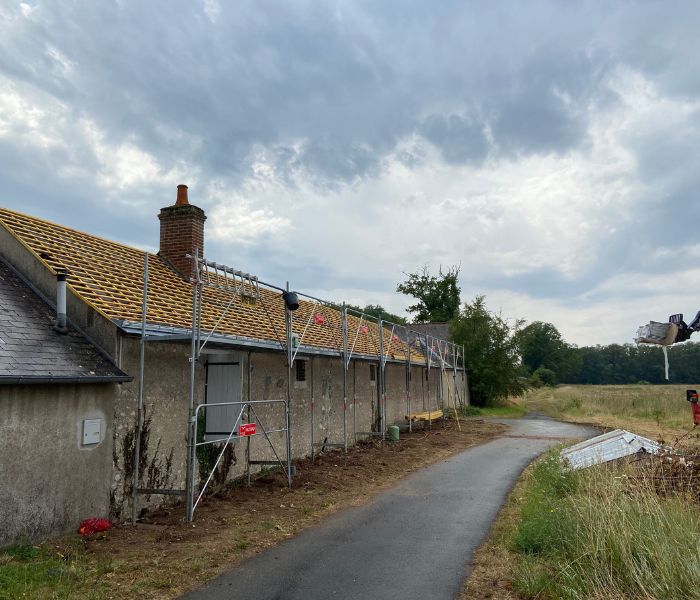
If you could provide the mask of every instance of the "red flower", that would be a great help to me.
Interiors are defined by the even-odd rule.
[[[315,324],[322,325],[326,323],[326,319],[324,315],[316,313],[313,317],[313,320]]]

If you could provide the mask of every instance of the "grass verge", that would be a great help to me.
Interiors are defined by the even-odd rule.
[[[55,547],[30,545],[21,543],[12,546],[0,552],[0,600],[10,600],[39,597],[50,599],[62,598],[70,595],[73,589],[80,585],[84,591],[84,599],[100,598],[105,587],[97,581],[111,571],[111,564],[104,560],[86,560],[87,554],[84,540],[75,539]]]
[[[700,561],[700,511],[696,500],[682,493],[659,495],[637,467],[607,466],[573,472],[563,471],[555,450],[526,470],[501,514],[490,539],[477,553],[473,575],[467,583],[462,598],[488,598],[565,599],[570,600],[597,599],[700,600]],[[508,567],[499,571],[489,567],[489,558],[497,556]],[[505,592],[491,596],[491,590],[502,588]]]

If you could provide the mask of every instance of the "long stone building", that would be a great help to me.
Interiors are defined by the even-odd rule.
[[[41,481],[45,469],[41,463],[66,445],[71,447],[58,462],[58,471],[73,472],[72,489],[43,503],[54,506],[31,527],[18,523],[13,532],[36,537],[76,526],[79,518],[107,515],[118,520],[131,517],[135,455],[138,451],[138,510],[185,491],[192,398],[194,406],[255,401],[255,415],[235,404],[199,409],[197,441],[229,440],[213,479],[219,483],[242,476],[252,465],[286,456],[286,403],[288,399],[291,457],[302,457],[322,448],[351,444],[363,436],[382,433],[393,423],[405,425],[407,412],[435,409],[466,400],[466,371],[457,351],[438,339],[413,336],[399,326],[379,325],[361,314],[344,314],[338,307],[300,296],[297,309],[290,315],[281,291],[209,264],[195,270],[192,256],[205,256],[204,211],[189,203],[186,186],[178,186],[177,202],[160,210],[160,245],[158,254],[149,254],[145,319],[143,310],[146,252],[0,207],[0,250],[4,263],[53,309],[61,310],[56,280],[67,279],[65,303],[69,329],[86,341],[105,362],[102,368],[112,379],[93,394],[103,415],[99,442],[86,446],[75,432],[85,426],[86,415],[67,406],[85,396],[88,387],[52,396],[50,409],[27,410],[27,380],[0,377],[0,416],[15,414],[15,421],[0,424],[16,443],[0,445],[0,487],[19,498],[24,493],[12,480],[16,472],[5,466],[24,463],[26,476]],[[103,500],[92,505],[96,514],[64,513],[61,507],[97,484]],[[201,446],[196,453],[194,488],[199,488],[222,445]],[[100,454],[100,469],[76,471],[75,452],[81,457]],[[288,367],[285,338],[288,317],[294,362]],[[256,423],[256,435],[244,439],[238,427],[245,423]],[[191,364],[193,315],[197,324],[197,359]],[[32,441],[44,430],[52,432],[43,445]],[[5,521],[7,505],[0,501],[0,522]],[[66,335],[52,330],[51,336]]]

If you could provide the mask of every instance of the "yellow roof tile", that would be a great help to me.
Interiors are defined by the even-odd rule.
[[[141,320],[144,251],[7,209],[0,208],[0,223],[47,267],[53,272],[65,268],[68,272],[68,283],[74,293],[108,319],[136,322]],[[268,341],[285,341],[284,305],[279,292],[260,286],[260,300],[252,304],[227,291],[205,286],[203,290],[202,325],[203,335],[215,328],[215,333]],[[149,254],[149,285],[147,319],[148,324],[190,329],[191,325],[192,285],[181,278],[157,254]],[[293,331],[303,337],[301,344],[340,351],[342,343],[341,314],[338,310],[301,299],[299,309],[293,313]],[[358,317],[348,314],[348,345],[357,354],[378,356],[379,350],[377,325],[372,322],[363,324]],[[388,329],[383,329],[384,349],[393,359],[406,360],[407,346],[399,337],[405,337],[401,331],[394,337]],[[414,361],[423,363],[423,353],[412,347],[411,354]],[[311,317],[313,312],[325,316],[325,323],[318,323]]]

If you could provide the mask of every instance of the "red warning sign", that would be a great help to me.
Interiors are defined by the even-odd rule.
[[[250,436],[256,434],[256,423],[248,423],[246,424],[241,424],[239,427],[239,436]]]

